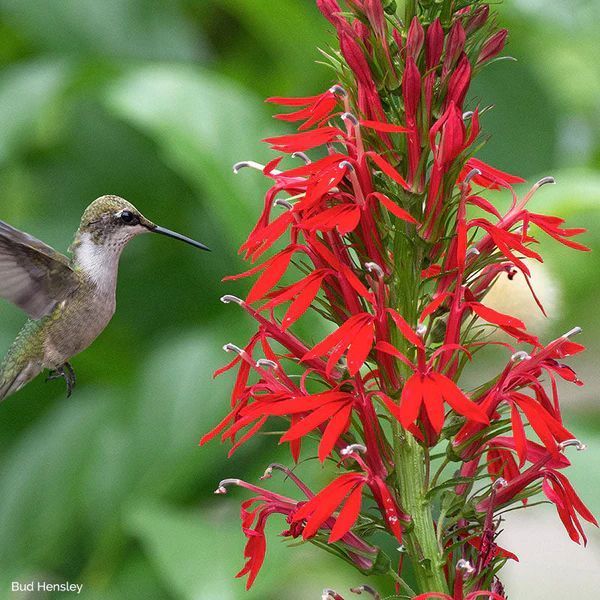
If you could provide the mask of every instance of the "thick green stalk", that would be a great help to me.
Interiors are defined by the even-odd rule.
[[[403,429],[399,424],[394,424],[394,452],[397,483],[402,509],[410,515],[412,523],[406,534],[406,551],[413,565],[419,592],[448,592],[443,570],[443,558],[437,540],[430,501],[426,496],[427,488],[425,465],[426,456],[424,450],[410,433]],[[395,272],[392,297],[396,308],[411,325],[416,326],[418,315],[418,303],[422,250],[420,246],[422,242],[415,236],[412,240],[408,229],[404,232],[396,231],[394,244]],[[395,344],[405,355],[414,357],[414,351],[403,336],[398,335],[394,339]],[[405,378],[411,375],[411,370],[402,364],[402,373]]]
[[[416,14],[417,10],[417,0],[406,0],[405,5],[405,25],[408,29],[413,18]]]
[[[430,502],[426,497],[426,488],[424,462],[424,452],[411,434],[397,426],[394,435],[394,446],[396,465],[396,471],[402,507],[412,518],[411,528],[406,535],[406,550],[413,566],[419,592],[448,592],[443,570],[443,560],[436,537]]]

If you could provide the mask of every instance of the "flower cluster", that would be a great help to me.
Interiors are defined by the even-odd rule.
[[[500,511],[541,491],[554,506],[570,537],[578,543],[586,540],[580,520],[596,523],[561,471],[570,464],[563,451],[570,445],[582,446],[562,422],[556,378],[581,385],[563,359],[584,349],[571,340],[577,329],[545,345],[519,319],[486,306],[486,295],[500,274],[522,272],[535,298],[528,263],[543,260],[535,250],[534,227],[577,251],[587,249],[571,239],[583,230],[565,228],[561,219],[529,210],[533,193],[553,179],[543,179],[521,198],[512,188],[523,180],[473,158],[480,144],[482,109],[466,104],[471,78],[502,51],[507,37],[483,2],[406,2],[405,14],[398,14],[395,3],[378,0],[317,0],[317,5],[338,34],[339,50],[328,56],[338,75],[338,83],[321,94],[300,98],[269,98],[287,110],[277,118],[298,125],[296,133],[266,139],[278,156],[264,166],[247,160],[233,169],[255,168],[272,181],[262,213],[241,250],[253,268],[228,279],[256,277],[245,300],[227,294],[221,301],[238,304],[257,324],[257,331],[245,346],[225,345],[236,357],[220,372],[237,369],[229,413],[200,443],[216,437],[232,443],[231,453],[260,432],[276,426],[296,463],[304,453],[335,464],[338,472],[323,489],[315,493],[286,466],[270,465],[284,471],[297,488],[296,497],[286,497],[237,479],[223,480],[216,491],[223,494],[230,483],[242,486],[255,495],[242,504],[242,527],[247,539],[244,569],[250,587],[266,556],[265,523],[270,514],[282,515],[286,524],[285,537],[302,538],[330,550],[365,573],[386,573],[403,592],[417,598],[504,598],[496,573],[503,562],[517,558],[496,543]],[[506,364],[497,376],[469,391],[460,386],[462,371],[491,343],[506,350]],[[374,531],[387,532],[401,548],[400,556],[390,557],[367,540]],[[413,563],[416,591],[400,576],[405,556]],[[513,200],[504,214],[487,198],[501,192]],[[502,330],[504,342],[489,333]]]

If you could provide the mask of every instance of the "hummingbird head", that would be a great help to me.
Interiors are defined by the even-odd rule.
[[[120,252],[128,241],[140,234],[149,232],[161,234],[187,243],[204,250],[210,250],[205,245],[192,239],[157,225],[142,215],[140,211],[128,201],[120,197],[112,195],[105,195],[94,200],[86,209],[83,214],[75,243],[75,248],[84,240],[90,243]]]

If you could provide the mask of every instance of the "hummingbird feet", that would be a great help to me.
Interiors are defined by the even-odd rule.
[[[46,379],[46,382],[60,378],[64,378],[66,383],[67,391],[67,397],[68,399],[71,395],[76,383],[76,378],[75,373],[70,363],[66,362],[55,370],[50,371],[50,372]]]

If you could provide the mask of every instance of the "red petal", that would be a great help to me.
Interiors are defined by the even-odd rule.
[[[401,208],[388,197],[381,193],[377,192],[373,192],[367,197],[375,197],[384,205],[387,210],[400,219],[411,223],[418,224],[417,220],[405,210]]]
[[[511,407],[511,422],[515,445],[516,452],[520,460],[519,469],[523,466],[527,457],[526,446],[527,442],[524,429],[523,424],[517,409],[513,404]]]
[[[399,405],[394,402],[391,398],[382,392],[377,391],[377,396],[382,400],[386,407],[393,416],[400,422],[402,418],[402,413],[401,413]]]
[[[444,403],[441,388],[431,376],[426,376],[422,378],[423,391],[422,389],[423,401],[427,415],[435,432],[439,434],[443,427],[445,419]]]
[[[362,497],[362,485],[359,485],[351,492],[338,516],[329,536],[329,543],[334,543],[340,539],[352,528],[359,516],[360,512]]]
[[[460,181],[462,181],[466,175],[474,169],[481,170],[481,175],[476,175],[472,180],[475,184],[493,189],[498,189],[501,187],[509,188],[511,184],[525,182],[523,178],[509,174],[493,167],[476,158],[470,158],[466,163],[461,174]]]
[[[424,348],[422,340],[399,313],[393,309],[389,308],[387,310],[390,315],[398,328],[404,337],[411,343],[415,346],[419,348]]]
[[[426,317],[435,312],[447,298],[450,294],[447,292],[443,292],[445,293],[440,294],[429,303],[427,305],[421,313],[420,322],[424,321]]]
[[[489,418],[482,408],[469,399],[456,384],[446,376],[439,373],[431,373],[431,376],[435,381],[443,396],[446,401],[452,408],[456,412],[470,420],[486,424],[489,424]]]
[[[299,421],[288,430],[280,439],[280,443],[303,437],[328,419],[340,409],[345,404],[337,403],[330,403],[315,410],[306,417]]]
[[[415,372],[405,383],[401,394],[400,411],[399,419],[401,423],[405,428],[414,423],[419,413],[423,400],[423,384],[421,374]]]
[[[361,126],[373,129],[377,131],[392,133],[405,133],[410,131],[405,127],[401,126],[377,121],[365,120],[361,120],[360,123]]]
[[[352,408],[350,404],[340,409],[331,419],[324,431],[318,449],[318,457],[322,463],[330,454],[341,435],[345,433],[349,427]]]
[[[376,344],[375,349],[395,357],[411,368],[413,371],[417,369],[414,364],[403,354],[396,348],[389,343],[384,341],[380,341]]]
[[[271,103],[288,106],[306,106],[312,104],[317,101],[320,97],[320,95],[314,95],[316,96],[302,97],[269,97],[264,101]]]
[[[526,327],[524,323],[515,317],[499,312],[480,303],[476,302],[470,302],[469,305],[472,310],[479,316],[487,322],[504,327],[514,327],[520,329],[525,329]]]
[[[372,349],[374,337],[374,332],[373,321],[366,323],[355,335],[349,347],[347,357],[347,361],[349,373],[353,376],[360,370]]]
[[[365,156],[369,156],[381,170],[385,174],[403,187],[404,189],[409,190],[410,188],[409,184],[406,181],[396,170],[393,166],[380,156],[376,153],[372,151],[365,152]]]
[[[321,287],[322,281],[325,275],[324,275],[306,283],[304,288],[290,305],[283,318],[282,323],[282,327],[285,329],[291,325],[305,313],[318,293]]]

